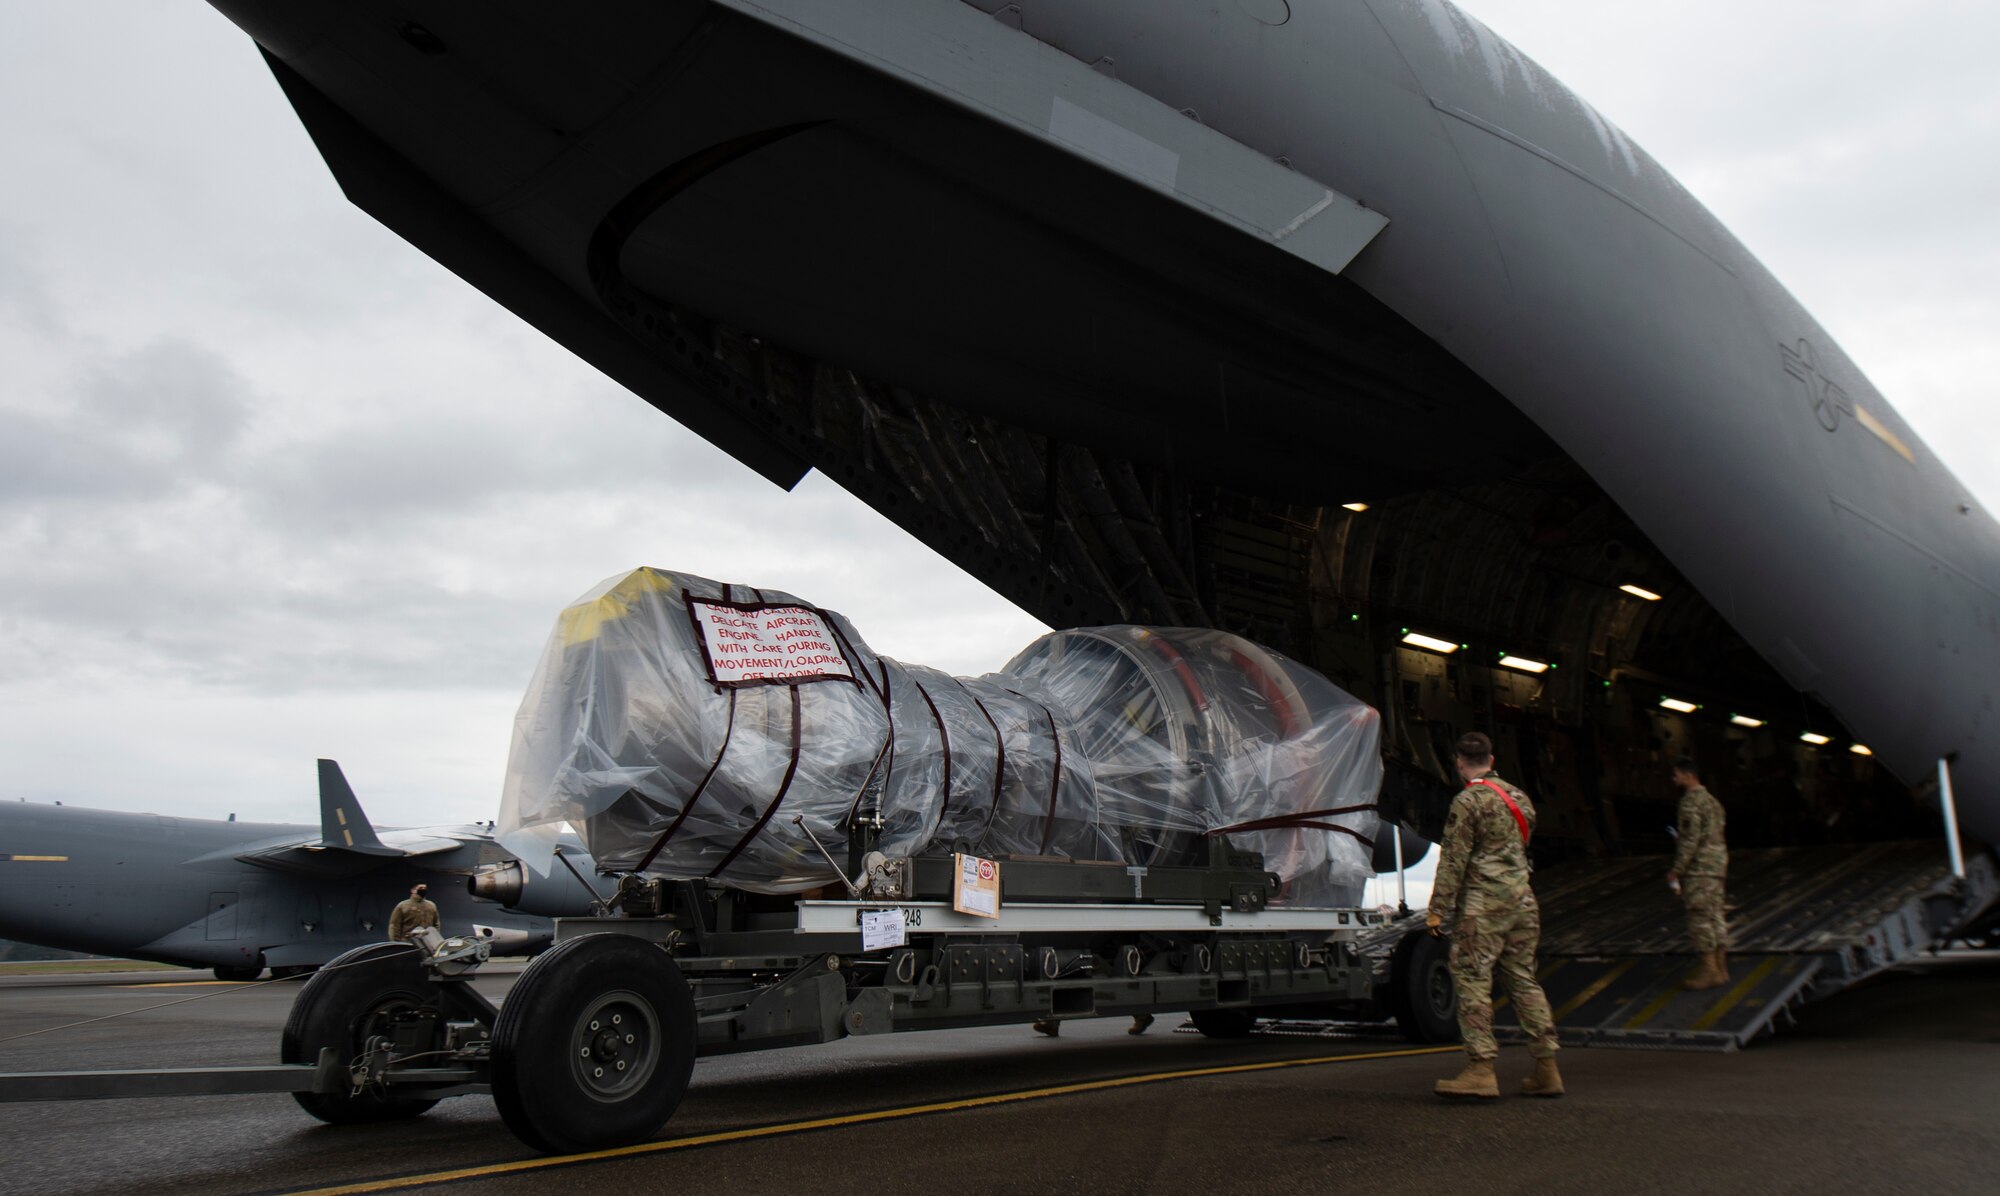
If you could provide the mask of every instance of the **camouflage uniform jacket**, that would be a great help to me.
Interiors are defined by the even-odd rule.
[[[1474,782],[1457,794],[1450,805],[1429,908],[1443,914],[1459,913],[1473,915],[1531,907],[1536,903],[1530,884],[1530,868],[1521,829],[1499,794],[1487,785]],[[1512,797],[1532,831],[1537,816],[1529,797],[1518,788],[1488,773],[1479,779],[1492,781]]]
[[[439,927],[441,923],[439,912],[435,904],[423,898],[409,898],[393,908],[388,930],[388,938],[393,941],[408,941],[409,931],[419,927]]]
[[[1703,787],[1697,786],[1683,793],[1678,808],[1678,848],[1672,870],[1683,878],[1707,876],[1718,878],[1727,874],[1727,849],[1724,835],[1726,815],[1718,800]]]

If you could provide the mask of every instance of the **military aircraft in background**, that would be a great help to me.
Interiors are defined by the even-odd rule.
[[[390,912],[415,883],[427,883],[448,934],[486,933],[500,950],[529,954],[549,943],[555,917],[589,913],[598,896],[586,878],[593,864],[572,837],[557,849],[560,866],[547,877],[531,876],[492,837],[490,823],[399,829],[372,827],[336,761],[319,760],[320,827],[198,819],[23,803],[0,804],[0,937],[51,947],[213,969],[220,980],[253,980],[268,966],[276,978],[306,972],[354,947],[384,940]]]

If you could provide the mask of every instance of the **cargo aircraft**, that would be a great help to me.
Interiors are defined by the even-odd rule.
[[[1310,663],[1383,710],[1393,767],[1384,805],[1435,834],[1454,736],[1490,729],[1504,768],[1541,802],[1537,851],[1553,858],[1665,850],[1672,805],[1665,764],[1690,751],[1730,803],[1735,846],[1937,834],[1942,761],[1968,836],[2000,837],[2000,527],[1807,312],[1703,206],[1628,137],[1524,55],[1445,0],[746,0],[462,5],[423,0],[213,0],[255,42],[346,195],[382,223],[675,419],[783,487],[817,468],[1022,608],[1058,627],[1123,621],[1228,628]]]
[[[592,863],[572,836],[557,848],[558,867],[546,878],[529,875],[492,836],[490,824],[376,830],[334,760],[320,760],[320,827],[195,819],[22,802],[0,804],[0,936],[63,949],[213,969],[220,980],[253,980],[267,967],[278,978],[309,972],[348,949],[384,939],[391,911],[415,883],[426,883],[448,934],[486,934],[496,950],[528,953],[550,944],[554,917],[590,913],[597,896],[586,879]]]

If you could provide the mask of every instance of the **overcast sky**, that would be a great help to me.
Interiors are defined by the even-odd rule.
[[[994,669],[1042,628],[817,475],[787,496],[624,392],[345,203],[247,39],[197,1],[0,3],[0,641],[0,798],[297,822],[316,819],[312,758],[339,757],[376,821],[394,826],[484,818],[495,812],[511,717],[556,611],[604,577],[645,563],[789,591],[850,614],[879,651],[963,673]],[[1603,0],[1487,0],[1467,6],[1646,146],[1774,269],[1990,508],[2000,509],[2000,427],[1987,413],[1988,380],[2000,365],[2000,97],[1991,83],[2000,3],[1688,0],[1672,5],[1603,4]],[[761,527],[788,527],[782,548]]]

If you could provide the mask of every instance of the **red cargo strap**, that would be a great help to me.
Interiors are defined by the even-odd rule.
[[[1485,778],[1479,778],[1471,783],[1485,785],[1499,795],[1512,815],[1520,831],[1524,846],[1528,844],[1531,832],[1527,820],[1518,805],[1502,787],[1494,782]]]

